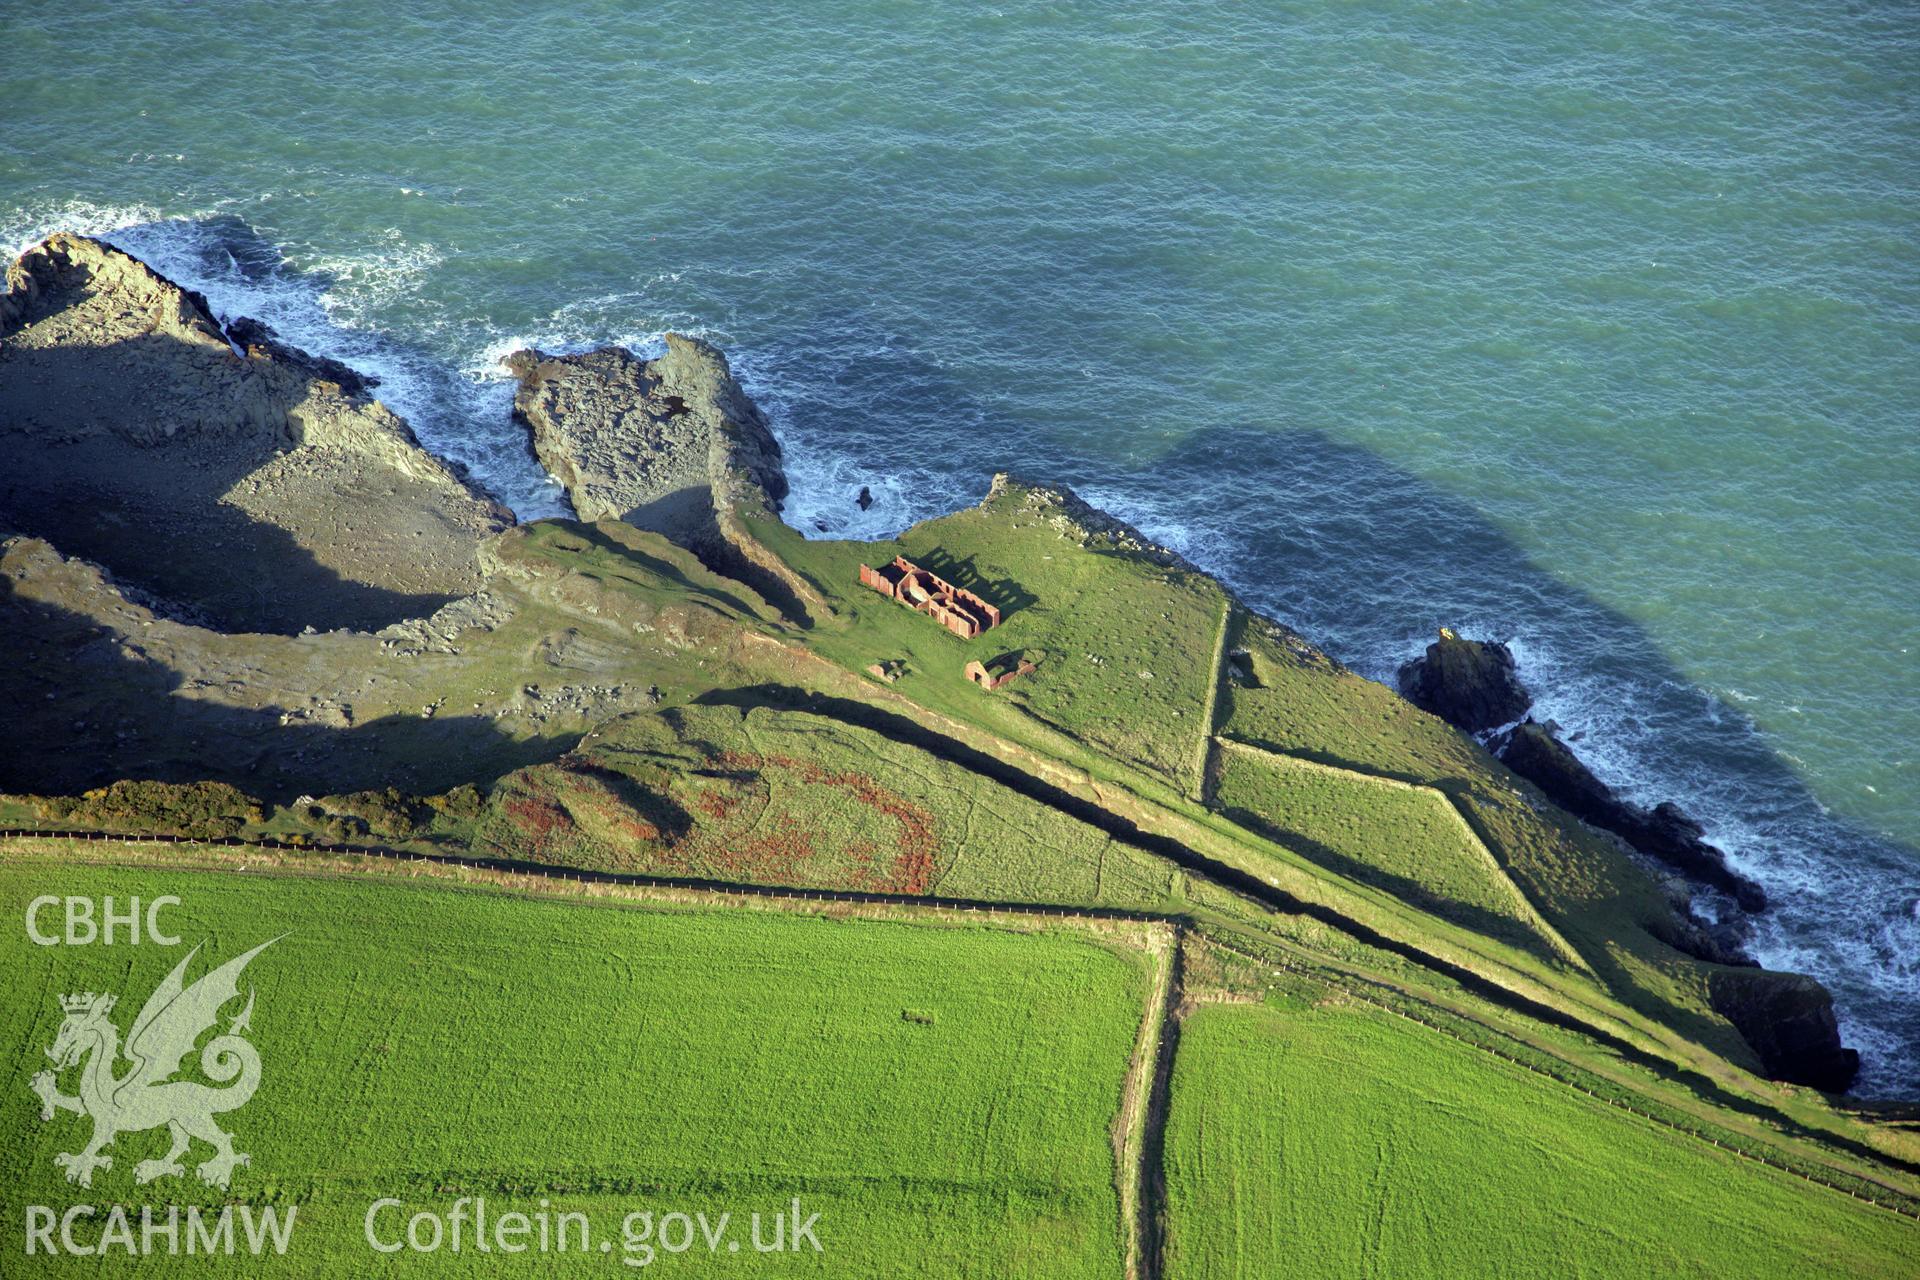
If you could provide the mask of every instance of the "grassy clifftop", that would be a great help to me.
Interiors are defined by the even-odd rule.
[[[0,540],[0,623],[12,644],[1,684],[0,827],[220,838],[276,848],[274,873],[348,874],[365,854],[488,862],[491,874],[584,876],[595,885],[708,892],[715,910],[766,898],[767,887],[843,893],[888,910],[1068,913],[1155,931],[1153,992],[1111,982],[1120,1004],[1097,1015],[1108,1042],[1134,1027],[1119,1096],[1077,1097],[1076,1160],[1103,1124],[1112,1140],[1112,1188],[1080,1167],[1062,1213],[1072,1219],[1076,1274],[1208,1274],[1224,1257],[1273,1263],[1274,1204],[1310,1183],[1270,1178],[1260,1155],[1270,1125],[1340,1178],[1359,1110],[1255,1094],[1212,1119],[1232,1080],[1304,1061],[1275,1047],[1292,1025],[1365,1049],[1368,1090],[1435,1090],[1447,1125],[1482,1085],[1523,1109],[1547,1097],[1565,1133],[1639,1169],[1666,1147],[1687,1153],[1668,1190],[1732,1187],[1766,1167],[1763,1215],[1813,1197],[1812,1234],[1755,1223],[1778,1259],[1806,1256],[1849,1214],[1883,1215],[1853,1262],[1898,1255],[1920,1210],[1920,1145],[1911,1129],[1858,1116],[1813,1090],[1767,1077],[1830,1012],[1816,984],[1697,959],[1668,893],[1615,841],[1575,821],[1464,735],[1252,611],[1219,582],[1063,491],[998,477],[986,501],[877,543],[808,539],[787,526],[744,466],[710,466],[713,535],[675,541],[621,521],[542,521],[498,533],[476,547],[476,589],[385,627],[270,634],[220,630],[38,537]],[[969,640],[859,583],[858,568],[904,556],[994,604],[1003,623]],[[1519,1222],[1614,1233],[1617,1206],[1595,1191],[1572,1223],[1548,1186],[1513,1187],[1482,1168],[1474,1176],[1523,1202]],[[1381,1031],[1395,1014],[1535,1076],[1517,1091],[1421,1035]],[[87,846],[20,836],[0,844],[26,881],[86,856]],[[1478,1137],[1459,1131],[1446,1143],[1393,1142],[1417,1191]],[[1382,1235],[1361,1270],[1422,1269],[1428,1234]],[[1366,1028],[1293,1017],[1300,1001],[1365,1010]],[[175,847],[112,846],[107,862],[199,857]],[[1510,1231],[1495,1238],[1490,1266],[1526,1269]],[[1619,1109],[1597,1124],[1566,1111],[1577,1093]],[[969,662],[1021,675],[991,691],[967,677]],[[828,1140],[808,1157],[853,1177]],[[552,1171],[520,1170],[511,1185],[538,1192]],[[889,939],[888,964],[911,964],[911,941]],[[1277,1008],[1285,1017],[1205,1009],[1219,1003]],[[752,922],[715,925],[749,948]]]
[[[886,692],[1077,770],[1174,819],[1226,836],[1245,855],[1232,861],[1259,876],[1275,860],[1339,891],[1344,909],[1374,928],[1427,935],[1464,925],[1475,949],[1567,989],[1603,988],[1609,996],[1755,1065],[1705,998],[1699,964],[1655,936],[1674,910],[1657,884],[1616,844],[1568,818],[1461,732],[1334,662],[1301,638],[1247,610],[1213,579],[1056,491],[1003,479],[981,506],[918,525],[887,545],[814,541],[762,523],[756,530],[833,602],[835,617],[803,636],[807,648],[852,673],[879,662],[900,673]],[[856,582],[857,564],[903,554],[978,592],[1005,612],[1005,625],[963,642]],[[1033,657],[1036,671],[990,694],[964,678],[965,661],[1005,653]]]
[[[1246,609],[1214,580],[1059,492],[1002,480],[987,501],[878,544],[807,540],[760,510],[739,525],[820,603],[804,626],[662,537],[618,523],[539,522],[497,538],[483,595],[418,626],[295,637],[223,635],[175,622],[127,602],[100,576],[25,539],[9,546],[11,602],[28,623],[26,659],[8,685],[25,718],[78,717],[123,726],[109,755],[38,751],[21,769],[53,782],[106,783],[104,774],[231,783],[269,803],[262,831],[376,835],[334,796],[388,787],[421,798],[465,783],[488,793],[478,818],[441,804],[376,833],[415,847],[467,847],[504,856],[736,880],[1071,902],[1160,902],[1207,881],[1251,921],[1284,902],[1350,927],[1355,936],[1564,1007],[1644,1046],[1672,1037],[1750,1071],[1761,1064],[1711,997],[1712,968],[1668,946],[1674,911],[1661,890],[1616,844],[1569,819],[1465,736]],[[901,553],[998,605],[1005,623],[970,641],[858,584],[857,568]],[[74,690],[65,666],[73,635],[89,635],[108,679]],[[1031,673],[989,693],[963,674],[968,660],[1033,662]],[[86,807],[19,804],[15,815],[84,821]]]

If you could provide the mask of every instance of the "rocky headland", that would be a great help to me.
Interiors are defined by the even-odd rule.
[[[255,321],[224,330],[203,299],[100,240],[64,234],[52,237],[12,264],[0,308],[0,529],[47,538],[68,554],[86,556],[162,609],[238,632],[377,627],[432,609],[479,586],[481,542],[510,524],[512,516],[418,444],[407,424],[369,396],[369,383],[336,364],[291,351]]]
[[[514,401],[515,417],[527,426],[536,458],[561,484],[582,521],[615,520],[665,535],[692,550],[711,566],[749,582],[793,617],[806,618],[820,603],[813,591],[762,550],[737,524],[743,515],[775,520],[788,490],[779,448],[765,414],[739,385],[723,352],[700,339],[669,332],[664,355],[646,362],[621,346],[572,355],[549,355],[530,348],[508,355],[504,363],[520,382]]]
[[[920,719],[959,734],[966,726],[908,701],[909,681],[864,681],[854,569],[865,547],[807,543],[777,517],[787,487],[770,425],[713,346],[675,334],[654,361],[616,347],[570,356],[517,352],[515,413],[581,519],[522,525],[426,451],[351,368],[292,349],[255,321],[221,326],[203,300],[103,242],[62,234],[29,251],[11,270],[0,316],[0,619],[12,659],[0,678],[0,713],[16,733],[0,750],[0,790],[50,795],[122,780],[231,784],[282,808],[280,822],[363,809],[314,797],[386,788],[477,813],[491,787],[543,823],[562,821],[531,773],[549,764],[594,793],[596,821],[650,798],[565,763],[615,719],[828,690],[853,715]],[[1553,852],[1530,865],[1607,864],[1564,872],[1572,901],[1598,901],[1624,883],[1599,930],[1624,929],[1649,970],[1683,975],[1633,996],[1656,1017],[1677,1008],[1779,1078],[1841,1090],[1856,1061],[1839,1043],[1829,996],[1814,980],[1756,970],[1681,914],[1611,845],[1558,815],[1553,803],[1758,910],[1765,901],[1676,809],[1642,810],[1613,796],[1547,727],[1521,722],[1492,744],[1520,784],[1469,741],[1371,684],[1354,700],[1348,671],[1226,592],[1215,669],[1178,724],[1211,724],[1218,685],[1251,692],[1282,668],[1311,672],[1323,706],[1301,726],[1340,725],[1376,695],[1427,735],[1439,735],[1521,838]],[[1193,566],[1065,490],[998,477],[981,508],[961,515],[1007,563],[982,561],[988,579],[1040,572],[1042,562],[1124,563],[1172,605],[1217,589]],[[1517,724],[1531,703],[1505,649],[1448,635],[1401,676],[1410,699],[1472,734]],[[1115,648],[1078,676],[1087,691],[1119,671],[1129,691],[1170,685],[1123,652],[1128,623],[1061,616],[1063,654]],[[1124,786],[1098,782],[1081,793],[1087,812],[1117,804],[1116,830],[1135,830],[1150,808]],[[990,766],[1077,786],[1075,769],[1026,749]],[[1088,745],[1065,732],[1080,710],[1070,699],[1035,723],[1075,752]],[[1017,720],[1020,690],[967,706]],[[1330,768],[1347,758],[1309,741],[1297,753]],[[889,606],[875,632],[916,621]],[[1177,644],[1152,665],[1177,669]]]
[[[548,355],[528,348],[509,355],[504,363],[519,381],[514,413],[529,427],[536,458],[564,487],[579,519],[615,519],[684,540],[711,536],[715,529],[713,481],[739,470],[776,505],[788,492],[779,449],[765,415],[739,386],[723,353],[700,339],[668,333],[665,354],[646,362],[623,347],[607,347],[576,355]]]

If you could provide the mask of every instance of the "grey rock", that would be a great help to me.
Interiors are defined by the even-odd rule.
[[[1731,966],[1711,971],[1708,987],[1709,1002],[1741,1033],[1760,1059],[1769,1076],[1834,1093],[1843,1092],[1851,1085],[1859,1070],[1859,1052],[1842,1045],[1831,995],[1820,983],[1805,975]]]
[[[623,347],[608,347],[577,355],[551,356],[532,349],[515,352],[505,362],[521,383],[515,398],[515,414],[529,427],[536,457],[566,490],[581,520],[617,519],[685,541],[708,537],[714,523],[715,486],[755,485],[774,509],[787,492],[779,448],[764,414],[735,380],[724,354],[699,339],[669,333],[665,355],[645,362]]]
[[[97,562],[128,588],[176,616],[202,618],[225,629],[282,632],[374,627],[424,613],[480,586],[479,546],[513,518],[421,446],[406,423],[366,393],[370,383],[345,366],[291,349],[255,322],[235,326],[247,345],[236,343],[201,298],[103,241],[60,233],[26,252],[10,267],[0,309],[0,526],[46,538],[63,551]]]
[[[1768,904],[1764,888],[1731,868],[1723,851],[1704,840],[1704,828],[1672,803],[1663,803],[1650,810],[1620,799],[1546,726],[1528,721],[1492,743],[1496,755],[1509,769],[1532,782],[1554,802],[1588,823],[1617,834],[1634,848],[1677,869],[1690,878],[1727,892],[1748,912],[1764,911]]]
[[[226,324],[226,336],[250,355],[262,354],[306,370],[315,377],[332,381],[350,396],[364,395],[381,384],[378,378],[364,374],[334,359],[310,354],[283,342],[271,326],[253,317],[240,316]]]

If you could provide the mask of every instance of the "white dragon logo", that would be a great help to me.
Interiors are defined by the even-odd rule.
[[[234,1168],[249,1163],[249,1157],[234,1150],[232,1137],[214,1123],[214,1115],[239,1108],[252,1097],[262,1076],[258,1052],[242,1035],[248,1028],[254,1002],[250,988],[245,1008],[200,1053],[200,1070],[223,1088],[172,1078],[203,1033],[216,1025],[221,1007],[238,995],[238,978],[247,964],[277,937],[229,961],[184,988],[182,978],[199,947],[195,946],[154,991],[132,1024],[123,1053],[132,1066],[117,1079],[113,1072],[122,1054],[118,1028],[109,1018],[116,996],[90,992],[61,997],[66,1016],[48,1056],[62,1072],[86,1060],[75,1097],[57,1092],[55,1071],[40,1071],[30,1083],[41,1102],[41,1120],[50,1121],[59,1109],[92,1117],[93,1137],[80,1152],[56,1154],[55,1161],[69,1181],[90,1188],[94,1169],[111,1169],[112,1158],[101,1153],[121,1134],[168,1126],[173,1145],[164,1158],[139,1161],[134,1179],[142,1185],[162,1176],[184,1176],[180,1158],[196,1137],[216,1150],[196,1171],[203,1183],[226,1188]]]

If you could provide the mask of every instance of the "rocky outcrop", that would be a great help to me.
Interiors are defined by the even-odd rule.
[[[1654,925],[1654,933],[1671,946],[1710,964],[1709,1000],[1753,1048],[1769,1076],[1836,1092],[1845,1090],[1858,1072],[1858,1052],[1842,1046],[1829,992],[1814,978],[1761,970],[1745,950],[1745,927],[1740,916],[1716,926],[1695,917],[1685,894],[1680,893],[1671,918]],[[1761,886],[1732,869],[1722,851],[1706,841],[1704,828],[1670,801],[1649,809],[1621,799],[1583,763],[1552,726],[1528,719],[1489,740],[1489,747],[1508,768],[1540,789],[1550,800],[1591,825],[1612,832],[1636,850],[1679,871],[1690,881],[1723,890],[1748,913],[1764,911],[1769,903]],[[1482,732],[1524,717],[1532,698],[1518,679],[1511,651],[1503,644],[1466,640],[1443,628],[1437,642],[1399,671],[1400,686],[1409,700],[1468,732]]]
[[[1152,541],[1132,525],[1086,502],[1067,486],[1035,483],[1006,472],[995,473],[981,507],[1012,504],[1025,519],[1047,523],[1063,536],[1082,544],[1101,543],[1104,549],[1128,553],[1167,567],[1200,574],[1201,570],[1176,551]]]
[[[1737,912],[1729,913],[1723,918],[1711,921],[1696,913],[1693,893],[1689,883],[1678,877],[1666,883],[1673,914],[1669,919],[1649,921],[1646,927],[1659,939],[1682,953],[1716,964],[1758,969],[1759,963],[1749,952],[1754,930],[1751,916]]]
[[[1469,732],[1476,733],[1511,723],[1525,714],[1532,699],[1517,677],[1513,655],[1505,644],[1464,639],[1443,627],[1436,642],[1428,646],[1423,656],[1403,665],[1397,674],[1402,693],[1416,705]]]
[[[229,321],[225,327],[227,337],[250,356],[265,356],[305,370],[316,378],[333,381],[349,396],[364,395],[380,385],[380,379],[359,372],[337,360],[304,352],[283,342],[271,326],[253,317],[242,316]]]
[[[203,299],[100,240],[60,233],[30,250],[11,267],[0,311],[0,528],[47,538],[65,553],[85,556],[172,612],[231,630],[371,629],[427,612],[478,587],[480,543],[512,522],[510,515],[419,445],[407,424],[366,394],[369,383],[336,363],[296,352],[255,322],[224,330]]]
[[[138,260],[90,237],[59,232],[23,254],[8,268],[6,296],[0,299],[0,336],[11,337],[18,331],[53,318],[72,307],[80,290],[112,298],[139,321],[145,332],[172,337],[190,345],[218,348],[229,346],[203,295],[176,285]],[[69,326],[78,330],[83,322]]]
[[[702,537],[711,529],[715,482],[754,484],[774,507],[787,493],[780,452],[765,416],[735,380],[723,353],[703,341],[670,333],[665,355],[648,362],[617,346],[576,355],[552,356],[526,349],[507,356],[506,365],[521,382],[514,401],[516,415],[529,426],[538,461],[563,485],[581,520],[617,519],[680,539]]]
[[[723,352],[699,339],[668,333],[665,355],[644,362],[622,347],[608,347],[579,355],[553,356],[529,349],[511,354],[505,363],[521,382],[515,398],[515,415],[529,427],[536,456],[565,488],[581,520],[615,519],[666,535],[695,552],[710,567],[746,582],[783,614],[804,626],[830,609],[818,591],[764,546],[750,524],[778,524],[777,511],[788,490],[779,448],[764,414],[735,379]]]
[[[1767,908],[1765,890],[1729,867],[1724,853],[1704,839],[1704,829],[1670,801],[1650,810],[1620,799],[1546,726],[1529,720],[1494,743],[1495,754],[1513,771],[1533,783],[1553,801],[1590,824],[1615,833],[1634,848],[1673,867],[1697,882],[1708,884],[1733,896],[1743,909],[1754,913]]]
[[[1768,901],[1762,887],[1731,869],[1723,852],[1706,841],[1703,827],[1669,801],[1648,809],[1622,800],[1577,757],[1551,726],[1528,719],[1488,743],[1505,765],[1540,788],[1550,799],[1588,823],[1616,834],[1637,850],[1734,897],[1749,913],[1764,910]],[[1466,639],[1444,627],[1422,657],[1401,666],[1398,677],[1402,692],[1411,702],[1468,732],[1479,733],[1518,721],[1531,706],[1531,696],[1518,678],[1512,653],[1504,643]]]
[[[1714,969],[1709,981],[1709,999],[1714,1008],[1736,1028],[1760,1058],[1768,1076],[1836,1093],[1846,1091],[1859,1071],[1859,1052],[1842,1046],[1831,995],[1819,982],[1803,975],[1746,968]]]

